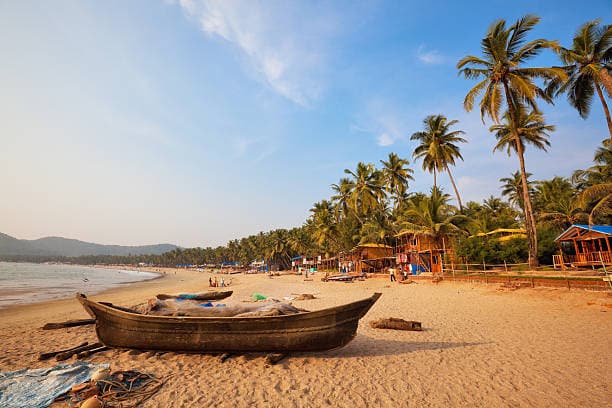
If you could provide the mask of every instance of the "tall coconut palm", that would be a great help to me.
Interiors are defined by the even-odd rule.
[[[501,150],[505,150],[509,156],[513,152],[518,154],[519,151],[525,151],[525,145],[529,144],[540,150],[546,150],[550,143],[548,139],[549,136],[547,132],[551,132],[555,130],[554,125],[547,125],[542,114],[534,111],[527,113],[525,106],[520,106],[513,119],[507,111],[504,115],[502,123],[491,126],[489,130],[495,135],[497,142],[492,151]],[[514,132],[519,135],[517,138]]]
[[[396,153],[389,153],[387,161],[381,160],[380,161],[383,166],[382,171],[383,178],[387,189],[393,196],[395,203],[396,210],[408,189],[408,180],[415,180],[412,175],[414,171],[408,167],[409,163],[408,159],[401,159]]]
[[[535,111],[527,113],[527,109],[520,104],[512,117],[508,111],[504,114],[502,123],[491,126],[489,130],[495,135],[497,142],[493,150],[505,150],[510,157],[512,151],[518,155],[523,151],[524,153],[526,144],[530,144],[541,150],[545,151],[550,144],[547,132],[551,132],[555,129],[553,125],[546,125],[542,114]],[[527,173],[525,169],[525,163],[524,159],[519,160],[521,176],[521,187],[523,190],[523,198],[522,200],[527,232],[532,228],[535,234],[535,219],[532,207],[530,191],[528,186],[523,187],[524,182],[528,183],[527,178]],[[537,236],[536,239],[536,253],[529,253],[530,259],[530,266],[533,266],[533,262],[532,255],[535,259],[535,263],[537,263]],[[530,238],[530,250],[531,248],[531,236]],[[525,191],[527,191],[527,195],[525,198]],[[523,173],[525,177],[523,180]]]
[[[368,215],[371,211],[377,207],[385,195],[381,173],[371,164],[366,164],[359,161],[355,172],[345,168],[345,173],[353,177],[349,184],[351,193],[350,207],[355,213],[360,224],[363,224],[364,220],[363,217]]]
[[[488,116],[499,124],[499,115],[505,103],[511,122],[511,136],[515,139],[521,172],[526,224],[529,241],[529,266],[534,267],[538,266],[537,253],[537,233],[527,185],[523,146],[519,139],[517,114],[523,104],[527,104],[537,112],[537,97],[551,103],[551,99],[534,81],[535,79],[556,80],[563,82],[567,80],[567,75],[563,69],[558,67],[545,68],[523,67],[524,63],[536,55],[544,48],[559,49],[558,42],[538,39],[525,43],[526,34],[541,20],[536,16],[526,15],[507,28],[505,20],[498,20],[491,26],[481,42],[483,57],[467,56],[458,62],[457,67],[467,79],[481,79],[467,94],[464,101],[464,106],[467,111],[472,111],[477,96],[483,94],[480,104],[481,120]]]
[[[424,130],[412,134],[411,140],[416,140],[420,143],[415,149],[413,155],[416,158],[422,159],[422,169],[434,174],[434,187],[437,187],[436,182],[436,173],[442,170],[446,170],[448,174],[453,188],[455,192],[460,210],[463,210],[461,199],[451,172],[449,165],[455,165],[455,160],[458,159],[464,160],[456,143],[464,143],[467,141],[459,136],[466,133],[460,130],[450,131],[450,128],[459,122],[456,120],[449,121],[444,115],[430,115],[423,120]]]
[[[564,83],[560,81],[551,81],[546,89],[549,94],[555,96],[566,92],[568,101],[578,112],[581,117],[586,119],[590,113],[592,98],[595,91],[600,99],[606,118],[611,141],[612,139],[612,118],[602,90],[602,86],[606,88],[608,95],[612,96],[612,83],[609,73],[612,60],[612,25],[600,25],[600,20],[592,20],[580,26],[573,39],[572,48],[559,48],[559,55],[569,76],[568,80]]]

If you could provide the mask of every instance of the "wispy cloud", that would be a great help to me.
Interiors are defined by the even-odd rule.
[[[337,29],[337,22],[333,14],[324,10],[309,10],[307,5],[288,2],[279,7],[254,1],[234,0],[215,1],[209,0],[180,0],[179,4],[190,17],[197,20],[203,32],[212,37],[219,37],[237,47],[246,58],[247,66],[258,79],[268,85],[277,93],[301,106],[309,106],[320,97],[324,85],[321,77],[325,68],[326,46]]]
[[[445,57],[438,52],[440,51],[434,50],[428,50],[424,45],[420,45],[418,49],[416,54],[419,61],[426,64],[432,65],[441,64],[445,61]]]

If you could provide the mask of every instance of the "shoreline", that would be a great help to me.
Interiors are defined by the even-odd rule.
[[[84,268],[95,270],[95,273],[103,273],[103,271],[114,271],[128,275],[129,279],[135,279],[119,282],[110,282],[93,289],[87,293],[96,294],[102,293],[119,288],[125,285],[130,285],[142,282],[152,281],[163,277],[164,273],[159,271],[140,269],[134,269],[117,266],[107,266],[107,267],[87,265],[63,264],[57,264],[55,265]],[[17,299],[18,303],[6,304],[0,304],[0,311],[17,307],[70,299],[74,296],[67,293],[55,293],[44,291],[51,289],[59,289],[63,287],[59,286],[53,286],[50,284],[43,287],[30,287],[22,289],[0,289],[0,296],[20,295],[21,297]],[[137,279],[138,275],[133,272],[152,274],[147,276]],[[43,296],[37,299],[37,295]],[[33,264],[36,265],[44,265],[42,264]],[[25,294],[29,295],[24,298]]]

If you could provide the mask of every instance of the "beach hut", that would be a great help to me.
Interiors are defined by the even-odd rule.
[[[564,268],[568,265],[574,267],[583,267],[608,265],[612,265],[612,226],[606,225],[590,225],[574,224],[558,236],[555,240],[559,245],[561,254],[553,255],[553,263],[555,268],[559,267]]]
[[[321,262],[321,256],[310,257],[302,256],[298,256],[291,258],[291,268],[293,272],[299,273],[304,270],[308,270],[312,272],[318,269],[318,266]]]
[[[395,259],[393,255],[393,247],[384,244],[366,243],[355,246],[351,251],[348,262],[349,272],[356,272],[360,274],[367,273],[383,273],[385,268],[392,267],[395,263]]]
[[[431,234],[411,231],[403,231],[396,235],[396,243],[394,250],[397,265],[410,273],[414,274],[422,272],[441,273],[443,268],[443,262],[444,256],[452,257],[452,249],[449,242],[443,237],[438,239]]]

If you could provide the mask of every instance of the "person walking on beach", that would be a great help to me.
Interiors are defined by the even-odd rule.
[[[209,287],[213,287],[213,282],[212,277],[209,277]]]
[[[396,281],[395,274],[395,270],[393,268],[389,268],[390,280],[391,282],[395,282]]]

